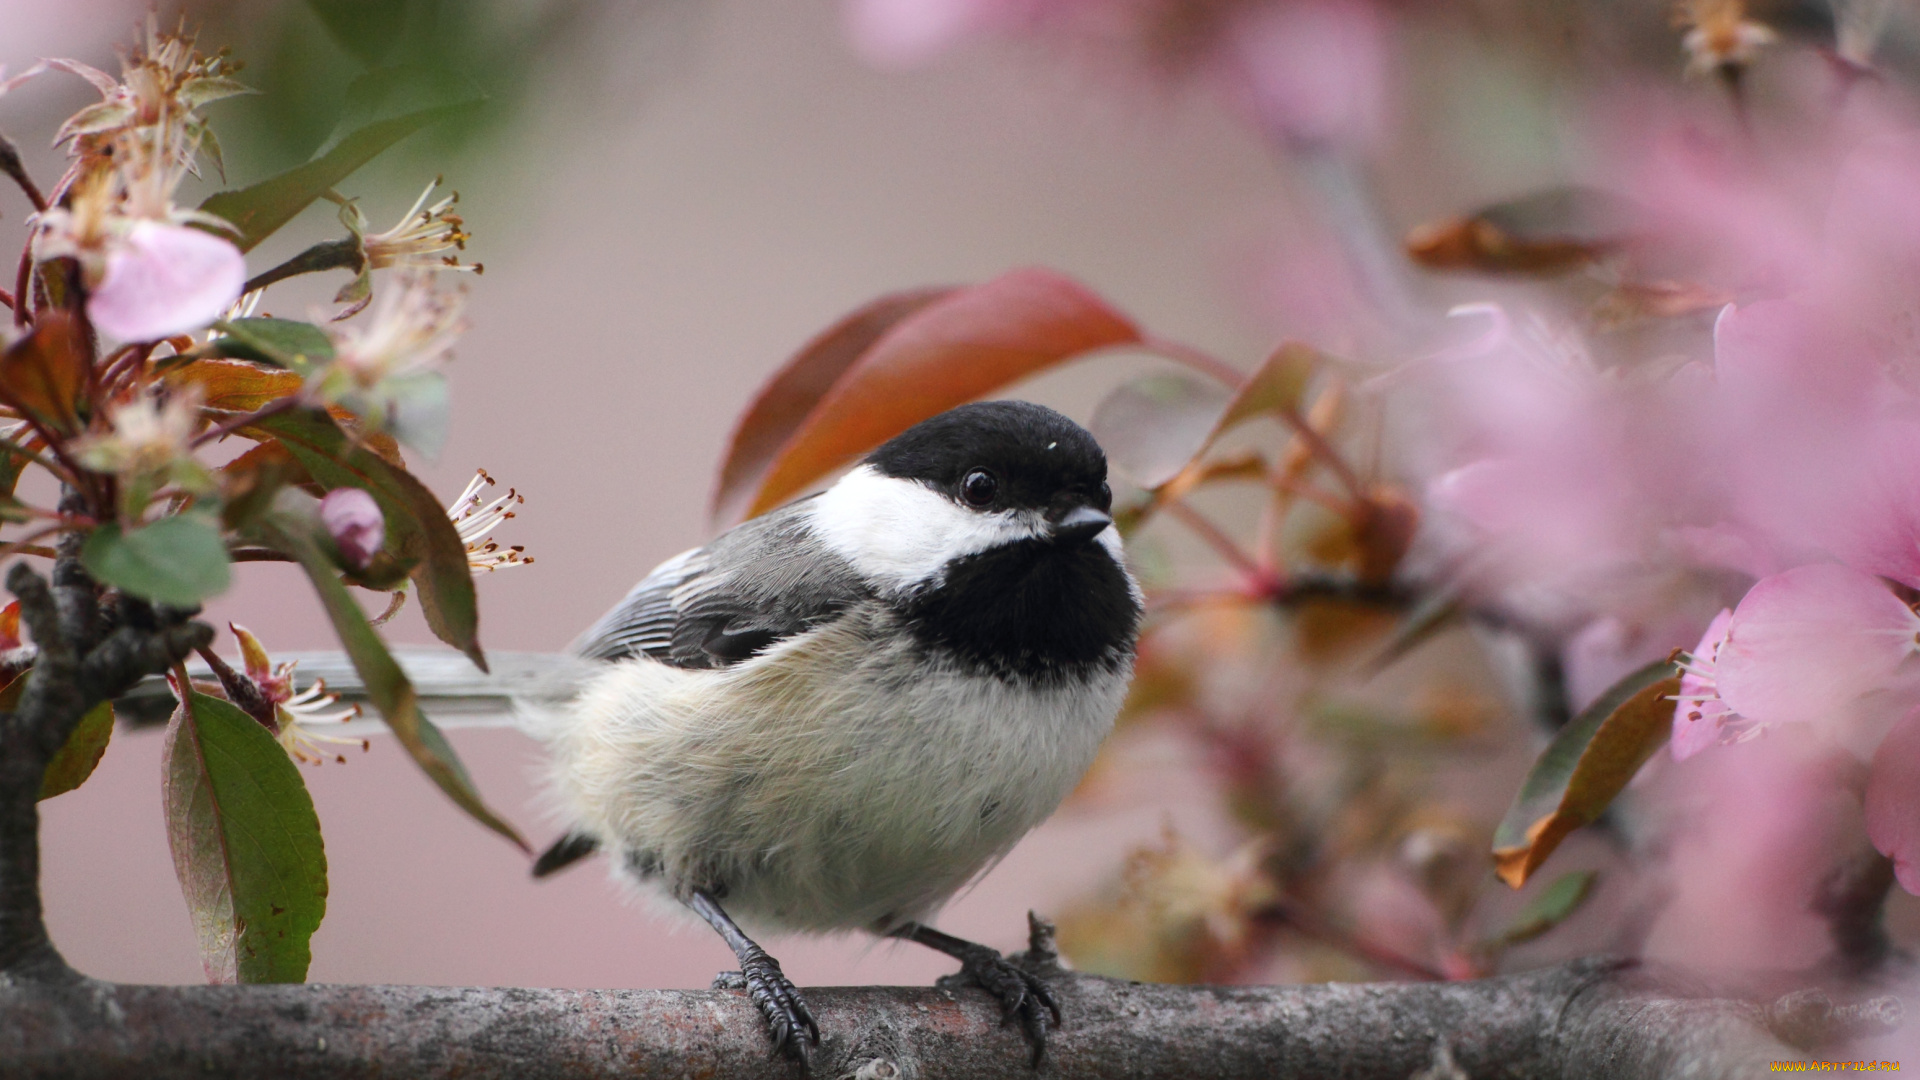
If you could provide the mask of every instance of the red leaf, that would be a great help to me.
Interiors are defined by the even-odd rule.
[[[62,311],[47,311],[37,315],[33,332],[15,343],[0,356],[0,394],[9,403],[27,411],[53,431],[68,435],[80,430],[77,403],[86,382],[89,361],[86,347],[70,317]]]
[[[808,342],[763,386],[733,431],[712,501],[711,514],[716,524],[733,518],[777,454],[846,371],[897,323],[956,290],[950,287],[932,287],[885,295],[860,307]]]
[[[756,515],[792,497],[849,460],[920,421],[1061,362],[1101,348],[1142,341],[1138,327],[1082,285],[1052,271],[1032,268],[1013,271],[986,283],[950,291],[903,318],[883,334],[845,372],[779,450],[754,489],[746,514]]]

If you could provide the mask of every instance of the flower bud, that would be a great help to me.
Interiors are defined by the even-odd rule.
[[[349,565],[355,569],[365,569],[381,548],[384,537],[384,517],[378,505],[371,495],[359,488],[343,487],[329,492],[320,503],[320,515],[322,523]]]

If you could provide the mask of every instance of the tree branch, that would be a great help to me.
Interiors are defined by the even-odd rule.
[[[1675,994],[1659,974],[1615,961],[1585,960],[1541,971],[1473,982],[1269,987],[1184,987],[1063,974],[1057,977],[1066,1016],[1040,1073],[1031,1072],[1022,1038],[980,991],[883,987],[810,989],[807,993],[825,1034],[813,1075],[824,1078],[1170,1078],[1407,1077],[1431,1064],[1441,1043],[1468,1076],[1748,1078],[1766,1072],[1768,1061],[1808,1057],[1770,1035],[1760,1005]],[[761,1019],[742,993],[721,991],[601,991],[375,986],[125,986],[89,982],[88,993],[41,994],[32,986],[0,985],[0,1072],[18,1077],[197,1077],[246,1073],[279,1077],[448,1076],[529,1080],[551,1077],[794,1077],[796,1066],[770,1054]]]

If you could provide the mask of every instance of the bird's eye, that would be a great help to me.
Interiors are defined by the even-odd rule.
[[[998,488],[997,479],[990,472],[983,470],[974,470],[966,475],[961,484],[961,494],[968,504],[975,507],[983,507],[992,503],[997,494]]]
[[[1100,485],[1098,497],[1098,508],[1104,512],[1110,511],[1112,503],[1112,496],[1110,485],[1104,481]]]

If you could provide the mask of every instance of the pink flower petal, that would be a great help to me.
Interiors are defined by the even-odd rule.
[[[239,296],[247,276],[243,254],[230,242],[199,229],[143,220],[134,225],[123,244],[109,255],[104,276],[89,298],[87,310],[96,327],[123,343],[151,341],[202,329],[222,315]]]
[[[1683,760],[1716,743],[1725,717],[1732,713],[1725,703],[1717,699],[1715,683],[1710,676],[1715,670],[1715,659],[1726,637],[1733,615],[1731,610],[1723,609],[1712,621],[1692,651],[1693,663],[1683,672],[1674,716],[1670,750],[1675,761]]]
[[[1888,734],[1872,758],[1865,798],[1865,814],[1867,833],[1875,848],[1893,860],[1897,879],[1909,893],[1920,894],[1920,708],[1903,718]]]
[[[1920,620],[1878,578],[1833,563],[1799,567],[1760,581],[1750,589],[1735,610],[1716,663],[1718,696],[1733,710],[1758,723],[1824,720],[1864,693],[1882,686],[1915,646]]]

